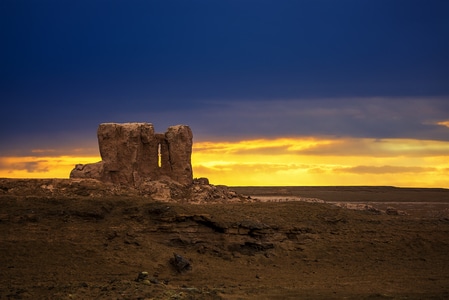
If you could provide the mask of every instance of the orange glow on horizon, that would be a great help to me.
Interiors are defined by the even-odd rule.
[[[11,178],[68,178],[72,169],[74,168],[76,164],[96,163],[102,159],[98,156],[57,156],[53,157],[49,156],[38,157],[32,156],[27,156],[25,157],[0,157],[0,177]]]
[[[418,187],[448,187],[449,179],[449,142],[431,141],[404,139],[386,139],[382,140],[346,138],[340,139],[322,139],[308,137],[304,138],[286,138],[214,143],[210,142],[201,142],[194,144],[192,160],[195,177],[208,177],[212,183],[235,186],[244,185],[266,186],[313,185],[386,185]]]
[[[207,177],[212,184],[222,184],[232,186],[243,186],[247,185],[264,186],[311,185],[390,185],[407,187],[442,187],[449,188],[449,142],[403,139],[366,139],[344,138],[339,139],[306,137],[304,138],[286,138],[245,140],[233,142],[212,142],[206,141],[194,143],[193,147],[192,162],[195,177]],[[73,156],[52,156],[47,150],[47,156],[9,157],[0,157],[0,177],[17,178],[67,178],[76,164],[94,163],[102,159],[98,156],[79,156],[75,151]]]

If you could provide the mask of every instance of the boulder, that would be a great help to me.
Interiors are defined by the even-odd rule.
[[[89,179],[94,178],[101,178],[102,175],[104,171],[104,164],[102,161],[100,162],[88,164],[77,164],[70,174],[70,178],[79,178],[83,179],[85,178]]]
[[[170,262],[176,270],[180,273],[186,271],[191,270],[192,268],[191,262],[179,254],[173,253],[174,257],[169,260]]]

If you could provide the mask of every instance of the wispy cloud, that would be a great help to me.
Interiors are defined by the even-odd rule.
[[[5,171],[9,173],[13,173],[15,171],[25,171],[28,173],[44,173],[49,171],[48,160],[27,159],[20,161],[15,161],[11,162],[4,158],[0,158],[0,171]]]
[[[343,173],[366,174],[387,174],[408,173],[412,173],[416,174],[421,173],[426,173],[438,171],[438,169],[433,167],[425,167],[403,166],[366,166],[360,165],[362,166],[346,167],[340,168],[336,168],[332,171],[339,173]]]
[[[442,126],[449,128],[449,120],[444,120],[446,121],[440,121],[435,124]]]
[[[287,99],[241,100],[236,99],[198,100],[197,105],[189,110],[167,110],[155,112],[145,106],[138,112],[121,111],[106,119],[99,119],[98,123],[78,124],[72,127],[77,130],[65,129],[63,133],[54,133],[45,131],[35,132],[31,130],[21,134],[4,132],[7,143],[0,143],[0,156],[55,155],[75,155],[86,156],[99,155],[96,136],[96,126],[102,122],[149,122],[154,124],[157,132],[164,132],[170,125],[187,124],[192,128],[195,143],[210,141],[215,142],[265,139],[311,137],[322,140],[339,138],[370,139],[434,140],[449,141],[449,98],[403,98],[385,97],[383,98],[338,98],[316,99]],[[357,143],[350,149],[342,149],[341,154],[365,146]],[[33,153],[32,149],[39,150]]]
[[[194,151],[212,153],[239,155],[248,155],[253,154],[274,156],[275,155],[303,155],[336,156],[356,156],[379,157],[390,157],[405,156],[409,157],[424,156],[445,156],[449,155],[449,142],[441,141],[402,139],[339,138],[296,137],[298,138],[286,138],[264,139],[247,140],[232,142],[199,142],[194,144]]]
[[[275,163],[233,163],[215,162],[215,164],[200,164],[194,165],[194,173],[196,177],[208,177],[212,183],[218,184],[239,185],[272,185],[276,186],[295,185],[385,185],[404,186],[427,187],[447,187],[449,176],[445,167],[432,167],[410,166],[388,165],[381,166],[371,165],[346,166],[342,164],[338,165],[323,163],[300,164],[296,163],[289,164]]]
[[[209,177],[212,183],[234,185],[327,185],[368,184],[410,186],[447,186],[449,162],[449,128],[445,120],[449,120],[449,99],[389,99],[371,98],[367,99],[339,99],[219,102],[221,106],[204,104],[195,115],[175,112],[153,114],[150,121],[155,124],[159,133],[165,131],[164,125],[187,124],[191,126],[194,133],[192,161],[195,177]],[[40,147],[21,147],[19,152],[8,155],[0,152],[0,177],[67,177],[75,164],[99,161],[96,139],[86,142],[78,138],[60,148],[56,143]],[[135,121],[134,117],[128,116],[128,120]]]
[[[194,143],[192,162],[195,177],[208,177],[213,184],[242,185],[395,185],[399,186],[448,187],[449,177],[449,162],[447,158],[449,154],[449,142],[438,141],[404,140],[388,139],[384,140],[368,139],[339,139],[333,138],[321,139],[314,137],[294,138],[260,139],[228,142],[202,142]],[[100,156],[75,156],[50,156],[0,157],[0,177],[67,178],[75,165],[79,163],[90,163],[100,161]]]
[[[195,137],[198,141],[236,140],[263,138],[309,136],[320,137],[343,137],[385,139],[391,138],[437,140],[449,140],[449,129],[442,120],[449,120],[449,98],[402,98],[386,97],[384,98],[340,98],[318,99],[287,99],[255,100],[216,100],[204,101],[202,106],[198,107],[192,115],[175,112],[160,113],[152,116],[150,121],[163,128],[167,126],[179,123],[188,124],[192,127]],[[151,115],[151,112],[143,112],[137,115],[123,116],[129,119],[141,119],[145,116]]]
[[[90,163],[99,161],[100,157],[72,156],[28,156],[24,157],[18,156],[20,157],[0,157],[0,177],[19,178],[68,178],[72,169],[73,169],[76,164],[81,163]]]
[[[202,177],[209,177],[212,182],[218,182],[231,185],[386,185],[409,186],[446,186],[449,181],[448,166],[449,142],[439,141],[429,141],[405,139],[389,139],[381,140],[377,139],[333,138],[321,139],[313,137],[293,138],[263,139],[216,143],[210,142],[200,142],[194,145],[193,162],[195,176]]]
[[[67,156],[90,157],[99,155],[99,151],[96,140],[91,140],[89,147],[77,147],[76,142],[77,141],[73,141],[74,147],[70,143],[66,144],[56,145],[52,148],[34,148],[32,143],[29,145],[24,144],[20,144],[15,148],[8,149],[4,149],[4,151],[0,151],[0,157],[50,157]]]
[[[342,138],[332,140],[332,142],[314,147],[297,151],[298,154],[310,155],[355,156],[384,157],[406,156],[407,157],[432,156],[447,156],[449,153],[449,142],[441,141],[402,139],[366,139]]]

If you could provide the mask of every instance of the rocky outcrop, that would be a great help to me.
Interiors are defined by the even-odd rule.
[[[97,133],[100,153],[102,161],[94,164],[77,164],[71,173],[69,178],[81,178],[96,179],[103,182],[136,187],[147,181],[166,180],[172,180],[183,185],[190,185],[193,181],[193,176],[191,163],[192,143],[193,134],[190,128],[185,125],[170,126],[165,134],[155,133],[153,125],[149,123],[104,123],[99,126]]]
[[[56,198],[61,199],[70,198],[98,198],[107,197],[134,198],[136,199],[141,197],[148,198],[162,202],[172,202],[196,204],[232,203],[243,202],[258,202],[258,200],[239,194],[229,189],[225,186],[219,185],[218,186],[207,184],[200,180],[194,179],[192,184],[188,186],[183,185],[172,180],[166,180],[146,181],[137,187],[133,187],[102,182],[94,179],[20,179],[0,178],[0,196],[15,197],[29,197]]]

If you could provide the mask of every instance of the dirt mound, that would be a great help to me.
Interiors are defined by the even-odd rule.
[[[449,220],[438,218],[377,214],[367,211],[348,210],[324,203],[294,202],[271,203],[267,202],[203,202],[196,205],[182,202],[161,202],[136,194],[124,194],[120,191],[104,189],[100,197],[94,196],[90,181],[81,183],[87,195],[60,196],[54,186],[68,184],[65,189],[71,189],[75,183],[49,181],[46,188],[37,188],[20,181],[17,187],[1,185],[0,206],[0,299],[342,299],[444,299],[449,297]],[[32,194],[18,194],[21,184]],[[47,187],[53,184],[53,194]]]

